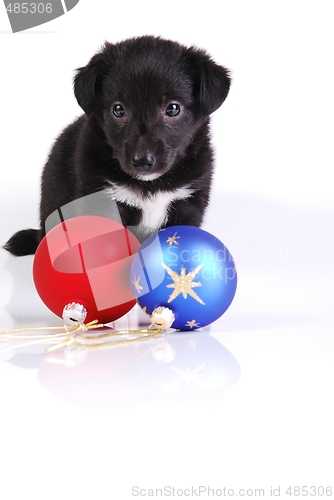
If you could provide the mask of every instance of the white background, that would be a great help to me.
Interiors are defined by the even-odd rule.
[[[115,2],[81,0],[71,12],[45,25],[12,35],[4,7],[0,7],[0,48],[1,54],[0,245],[17,230],[38,225],[39,177],[49,150],[59,131],[81,113],[72,92],[73,70],[85,64],[105,40],[116,42],[133,35],[154,34],[206,49],[216,61],[231,69],[233,81],[229,97],[212,118],[213,140],[216,152],[216,173],[213,196],[204,226],[227,245],[237,263],[239,278],[237,296],[227,313],[210,329],[213,336],[234,356],[242,375],[225,391],[216,391],[210,403],[201,403],[202,393],[190,404],[155,392],[142,401],[124,388],[124,398],[116,395],[117,377],[106,377],[98,396],[86,385],[99,371],[100,358],[91,356],[79,397],[65,388],[77,367],[52,372],[58,383],[57,390],[43,380],[43,350],[22,351],[20,359],[7,352],[0,354],[1,495],[4,499],[25,498],[132,498],[131,485],[152,488],[173,485],[179,489],[202,484],[216,488],[268,488],[281,486],[281,497],[289,485],[333,485],[333,277],[333,230],[334,198],[332,193],[334,92],[333,43],[333,4],[329,1],[174,1],[162,4],[148,0]],[[31,257],[16,259],[0,250],[0,329],[56,321],[39,301],[30,278]]]

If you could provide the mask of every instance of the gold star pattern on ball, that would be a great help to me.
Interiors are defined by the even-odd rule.
[[[172,246],[173,244],[178,245],[178,243],[177,239],[180,239],[180,236],[177,236],[177,232],[174,232],[176,233],[172,236],[168,237],[169,238],[165,241],[170,245],[168,246]]]
[[[134,280],[132,280],[132,282],[136,290],[140,295],[141,291],[142,289],[143,291],[143,287],[139,284],[140,279],[140,275],[137,279],[135,275],[134,276]]]
[[[183,298],[187,299],[188,294],[189,295],[202,305],[205,305],[204,301],[197,295],[193,288],[197,287],[202,286],[202,283],[193,281],[196,276],[203,266],[203,263],[198,266],[193,270],[186,274],[186,269],[182,268],[179,275],[163,263],[162,262],[162,266],[173,280],[174,283],[166,285],[167,288],[174,288],[174,290],[169,297],[167,302],[170,303],[171,302],[182,293]]]
[[[200,326],[199,323],[195,322],[197,321],[193,319],[194,320],[188,321],[187,322],[185,326],[189,327],[191,329],[195,327],[198,328]]]

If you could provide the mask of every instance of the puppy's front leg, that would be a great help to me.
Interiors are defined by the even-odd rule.
[[[177,225],[190,225],[200,227],[203,221],[205,210],[207,206],[209,201],[208,196],[201,193],[197,192],[192,197],[185,200],[180,200],[172,204],[169,208],[168,213],[169,211],[168,219],[165,225],[165,227]]]

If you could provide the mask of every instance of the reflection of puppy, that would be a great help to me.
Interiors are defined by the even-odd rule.
[[[109,199],[116,201],[124,225],[134,227],[138,237],[142,239],[163,227],[174,225],[200,225],[208,202],[213,168],[213,158],[209,135],[209,115],[221,106],[229,91],[230,81],[228,70],[214,63],[204,51],[192,47],[187,48],[171,41],[147,36],[127,40],[114,45],[106,43],[103,49],[92,58],[87,66],[79,69],[74,82],[74,90],[78,103],[86,113],[65,129],[55,143],[43,172],[40,214],[41,229],[19,231],[6,243],[5,248],[16,255],[33,254],[45,232],[45,221],[48,216],[62,206],[85,195],[103,191]]]

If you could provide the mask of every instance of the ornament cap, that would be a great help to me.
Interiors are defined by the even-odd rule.
[[[83,305],[78,303],[73,302],[66,305],[63,310],[62,316],[64,320],[65,326],[76,326],[84,323],[87,315],[87,310]]]
[[[161,306],[159,306],[153,310],[151,317],[151,324],[160,327],[164,330],[168,330],[172,325],[175,319],[175,315],[174,314],[169,308]]]

